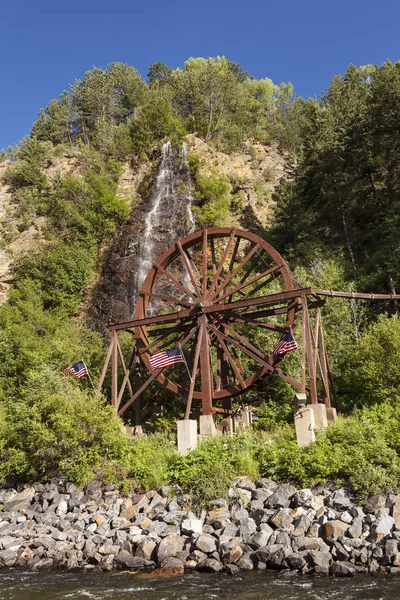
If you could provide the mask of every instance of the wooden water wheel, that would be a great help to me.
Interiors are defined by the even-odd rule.
[[[293,277],[285,261],[273,247],[256,235],[243,230],[219,227],[196,232],[177,242],[156,260],[141,287],[134,319],[137,348],[141,359],[149,371],[154,374],[149,362],[152,355],[175,346],[180,346],[186,359],[188,369],[181,365],[159,371],[154,375],[162,385],[188,399],[186,417],[190,412],[193,399],[201,400],[203,415],[230,409],[230,399],[237,394],[241,394],[269,373],[276,372],[280,357],[273,352],[283,333],[295,329],[296,313],[295,299],[281,294],[294,289]]]

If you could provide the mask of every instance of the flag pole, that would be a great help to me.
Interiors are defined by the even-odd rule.
[[[90,376],[89,371],[84,361],[81,362],[83,363],[86,370],[89,381],[93,389],[94,389],[94,386]]]
[[[183,350],[181,344],[178,344],[178,347],[181,353],[185,366],[191,382],[192,382],[192,379],[191,374],[189,370],[185,356],[183,352]]]

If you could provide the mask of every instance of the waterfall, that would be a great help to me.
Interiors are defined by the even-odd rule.
[[[93,295],[93,305],[90,311],[92,325],[99,330],[104,330],[104,323],[129,321],[133,318],[137,301],[138,293],[155,260],[178,239],[186,236],[194,230],[195,224],[191,207],[193,199],[192,191],[193,187],[190,175],[186,143],[181,146],[179,153],[168,140],[162,147],[159,166],[151,195],[133,209],[130,222],[124,226],[109,253],[104,267],[102,280]],[[182,267],[182,280],[190,290],[192,285],[186,272]],[[162,309],[155,300],[149,310],[149,315]],[[174,295],[176,291],[169,289],[167,282],[165,292]]]
[[[189,164],[187,157],[187,143],[183,141],[182,150],[182,155],[183,163],[186,169],[187,175],[187,194],[185,199],[186,203],[189,228],[187,234],[189,234],[193,232],[195,228],[195,222],[193,214],[191,208],[193,200],[192,189],[192,184],[190,171]]]
[[[161,162],[157,176],[153,193],[150,199],[150,209],[145,218],[145,229],[139,245],[139,250],[138,254],[140,261],[135,283],[138,291],[158,254],[158,250],[161,241],[164,250],[181,235],[187,235],[194,231],[195,223],[191,207],[193,201],[192,184],[187,156],[187,144],[183,143],[179,156],[173,152],[171,140],[163,144]],[[174,227],[169,215],[173,215],[174,219],[179,219],[178,211],[183,209],[179,205],[179,196],[178,187],[182,182],[185,190],[184,204],[186,209],[186,214],[180,217],[182,222],[179,228]]]

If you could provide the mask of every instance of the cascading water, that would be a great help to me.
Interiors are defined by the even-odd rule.
[[[158,174],[156,178],[155,188],[150,200],[151,208],[147,214],[145,220],[146,227],[142,239],[139,244],[139,251],[140,263],[136,279],[136,286],[138,291],[158,254],[156,241],[168,241],[164,249],[178,237],[176,228],[172,224],[168,217],[172,212],[177,218],[178,202],[178,186],[182,183],[185,190],[184,202],[186,206],[186,213],[181,224],[182,235],[187,235],[195,229],[195,223],[191,207],[193,200],[191,179],[187,154],[187,143],[183,144],[179,156],[173,152],[171,141],[167,141],[162,148],[162,158]]]
[[[178,239],[186,236],[194,230],[195,224],[191,207],[193,198],[186,143],[177,152],[169,140],[162,146],[161,161],[150,198],[146,198],[134,208],[129,222],[120,232],[105,261],[101,281],[93,293],[93,302],[90,312],[93,327],[104,332],[106,323],[127,321],[133,318],[139,291],[147,274],[158,257]],[[188,279],[187,273],[183,271],[182,276],[186,286],[191,289],[191,283]],[[151,312],[158,310],[155,305]]]
[[[152,265],[154,258],[154,229],[161,225],[160,219],[162,215],[161,207],[163,202],[168,201],[174,202],[175,198],[174,179],[174,174],[172,161],[171,142],[169,141],[162,146],[162,159],[159,172],[156,179],[155,189],[152,195],[151,202],[152,206],[145,219],[146,225],[143,237],[139,248],[140,264],[136,284],[139,289]]]
[[[187,185],[188,189],[186,199],[187,213],[188,221],[189,225],[188,234],[193,232],[195,228],[195,222],[192,210],[191,208],[193,200],[192,189],[192,184],[190,171],[189,164],[187,156],[188,147],[185,141],[182,146],[182,155],[183,163],[186,169],[187,175]]]

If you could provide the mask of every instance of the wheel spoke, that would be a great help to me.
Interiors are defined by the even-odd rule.
[[[141,293],[151,298],[159,300],[170,303],[171,304],[175,304],[186,307],[191,308],[193,307],[193,302],[190,302],[170,296],[166,295],[159,294],[152,292],[143,292]]]
[[[230,274],[216,290],[214,294],[211,299],[215,300],[222,289],[228,285],[228,284],[243,267],[250,260],[251,260],[254,255],[258,250],[261,246],[259,244],[255,244],[251,250],[241,262],[236,269],[232,272]]]
[[[207,293],[208,267],[208,251],[207,244],[208,238],[207,229],[203,230],[202,238],[203,250],[203,280],[202,282],[203,298],[205,298]]]
[[[277,269],[273,269],[273,271],[271,275],[266,281],[262,282],[257,286],[253,289],[248,292],[242,299],[243,300],[249,299],[250,298],[257,292],[264,287],[265,287],[274,280],[281,275],[280,271],[277,273],[275,273]]]
[[[281,265],[276,265],[260,274],[253,277],[245,283],[239,284],[223,295],[217,298],[218,302],[219,302],[226,298],[226,297],[230,297],[244,288],[250,285],[256,281],[265,277],[275,271],[281,268]],[[248,295],[249,294],[242,296],[241,300],[247,299]],[[265,282],[259,285],[262,287],[265,283]],[[253,289],[251,293],[255,292]]]
[[[234,313],[229,315],[228,318],[229,321],[235,321],[240,323],[244,323],[248,325],[254,326],[282,333],[286,333],[286,328],[270,323],[261,322],[255,321],[249,318],[244,314],[238,314]]]
[[[220,261],[217,269],[208,292],[208,297],[211,296],[214,288],[218,283],[218,279],[220,275],[226,259],[233,241],[237,229],[233,229],[231,233]]]
[[[179,241],[178,242],[177,240],[176,245],[179,251],[183,261],[191,282],[195,290],[197,296],[201,298],[201,293],[199,289],[193,273],[190,264],[189,260],[181,245]]]
[[[224,334],[216,329],[213,325],[209,324],[208,327],[211,330],[218,333],[224,340],[233,345],[239,349],[245,354],[246,354],[251,358],[257,362],[265,366],[271,366],[269,362],[267,357],[260,356],[261,352],[259,351],[255,353],[242,344],[236,340]]]
[[[198,335],[196,348],[193,362],[193,366],[191,376],[190,386],[189,388],[187,405],[185,415],[185,419],[189,419],[194,389],[198,367],[201,347],[203,338],[203,327],[200,327]]]
[[[179,281],[173,274],[165,269],[160,265],[156,263],[155,267],[168,278],[180,289],[187,295],[190,297],[192,297],[195,302],[198,301],[198,298],[194,293],[181,283]]]
[[[261,351],[248,340],[246,336],[237,331],[232,325],[222,322],[221,321],[221,326],[226,330],[232,335],[239,339],[247,348],[268,362],[269,362],[268,356],[263,352]]]
[[[237,366],[227,347],[221,334],[217,329],[214,332],[219,342],[220,346],[221,346],[236,377],[243,389],[246,387],[245,383]]]

